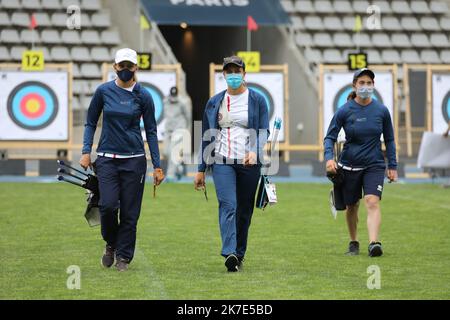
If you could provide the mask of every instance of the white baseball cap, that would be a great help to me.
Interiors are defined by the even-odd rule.
[[[137,64],[137,55],[136,51],[128,48],[122,48],[117,51],[115,57],[115,63],[117,63],[117,64],[123,61],[129,61],[135,64]]]

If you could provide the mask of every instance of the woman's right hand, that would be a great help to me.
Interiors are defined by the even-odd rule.
[[[89,168],[93,169],[92,168],[92,166],[90,154],[83,154],[80,159],[79,163],[81,167],[85,170],[87,170]]]
[[[335,174],[337,173],[336,169],[337,171],[337,165],[335,161],[333,160],[328,160],[326,163],[326,171],[331,173]]]
[[[194,184],[195,190],[201,190],[204,188],[205,184],[205,173],[203,172],[197,172],[194,179]]]

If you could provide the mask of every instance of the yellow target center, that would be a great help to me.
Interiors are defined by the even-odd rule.
[[[27,111],[31,113],[35,113],[39,110],[40,106],[39,101],[35,99],[31,99],[27,101],[26,106]]]

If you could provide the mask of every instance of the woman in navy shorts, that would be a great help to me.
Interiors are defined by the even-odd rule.
[[[381,256],[383,252],[379,237],[381,218],[380,202],[382,195],[386,166],[385,158],[381,148],[381,135],[383,135],[386,148],[387,168],[387,176],[390,181],[397,181],[397,173],[396,149],[394,137],[394,132],[390,115],[388,108],[372,98],[375,74],[370,70],[365,68],[359,70],[354,74],[353,83],[354,91],[350,94],[348,102],[337,110],[329,126],[327,134],[324,140],[324,147],[327,173],[335,174],[339,169],[343,174],[342,192],[346,208],[346,216],[350,239],[348,255],[359,255],[359,245],[357,231],[359,202],[364,191],[364,202],[368,213],[367,222],[369,237],[368,255],[372,257]],[[345,131],[346,141],[337,163],[334,159],[334,146],[341,128]]]

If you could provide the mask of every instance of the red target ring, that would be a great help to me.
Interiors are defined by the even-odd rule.
[[[39,118],[44,113],[45,109],[45,102],[42,96],[38,95],[34,93],[31,93],[25,96],[24,96],[20,103],[20,108],[23,114],[29,118],[36,119],[34,118]]]

